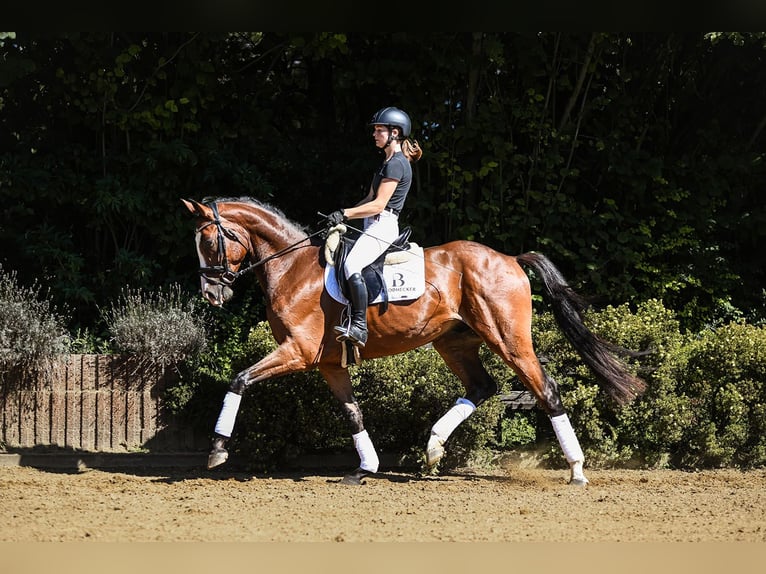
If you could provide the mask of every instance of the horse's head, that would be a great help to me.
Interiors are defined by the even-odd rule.
[[[249,234],[238,224],[221,217],[216,203],[208,205],[191,200],[182,200],[183,204],[197,219],[195,238],[197,251],[200,263],[201,289],[202,294],[209,303],[215,306],[220,306],[234,295],[231,286],[237,278],[241,265],[251,251]]]

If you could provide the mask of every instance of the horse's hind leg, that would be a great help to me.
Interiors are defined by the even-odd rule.
[[[583,473],[584,455],[562,403],[556,382],[544,372],[534,351],[529,325],[531,321],[531,304],[523,308],[515,309],[513,320],[505,320],[498,324],[497,317],[503,317],[501,309],[494,309],[494,315],[489,313],[475,324],[483,329],[479,334],[491,350],[503,359],[506,364],[515,372],[525,387],[535,395],[539,405],[550,418],[553,428],[571,471],[570,484],[577,485],[586,485],[588,481]],[[457,356],[464,362],[470,357],[465,354]],[[478,361],[478,357],[465,363],[472,366],[474,361]]]
[[[429,466],[435,466],[445,454],[444,444],[455,429],[474,412],[477,407],[497,392],[497,385],[483,366],[479,357],[479,350],[482,340],[472,331],[466,327],[454,329],[432,343],[434,347],[454,374],[460,379],[466,390],[465,397],[458,398],[456,402],[432,427],[426,451],[426,461]]]
[[[503,344],[488,343],[494,352],[500,355],[504,360],[516,373],[526,388],[533,392],[538,399],[538,403],[549,417],[560,446],[570,467],[570,484],[580,486],[588,485],[588,481],[583,472],[584,455],[561,400],[557,383],[544,372],[532,348],[531,337],[518,337],[517,341],[524,341],[515,347],[512,351]]]

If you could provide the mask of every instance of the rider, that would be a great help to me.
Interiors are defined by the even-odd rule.
[[[350,340],[357,347],[364,347],[367,340],[367,323],[366,316],[368,300],[367,289],[361,270],[376,260],[399,235],[398,217],[403,207],[412,182],[412,169],[410,163],[420,159],[422,151],[417,141],[408,139],[411,131],[411,119],[405,112],[395,107],[385,107],[376,112],[368,124],[373,127],[373,137],[378,148],[384,151],[385,157],[381,167],[374,174],[368,194],[353,207],[338,210],[330,214],[327,219],[331,224],[336,225],[349,219],[363,218],[363,231],[348,254],[345,262],[344,273],[348,282],[351,307],[351,313],[345,324],[334,328],[338,341]]]

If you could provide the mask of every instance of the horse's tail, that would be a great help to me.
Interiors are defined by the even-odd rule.
[[[628,371],[625,364],[616,357],[614,353],[633,354],[632,352],[605,341],[590,331],[583,321],[582,313],[587,307],[586,301],[573,290],[559,271],[549,259],[540,253],[529,252],[516,256],[516,260],[532,268],[543,283],[545,299],[551,304],[555,319],[567,338],[596,376],[603,389],[620,405],[624,405],[642,394],[646,388],[646,383]]]

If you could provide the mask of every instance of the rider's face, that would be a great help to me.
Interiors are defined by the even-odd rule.
[[[389,130],[386,126],[377,124],[373,126],[373,137],[375,141],[377,147],[384,147],[388,141],[389,134]]]

